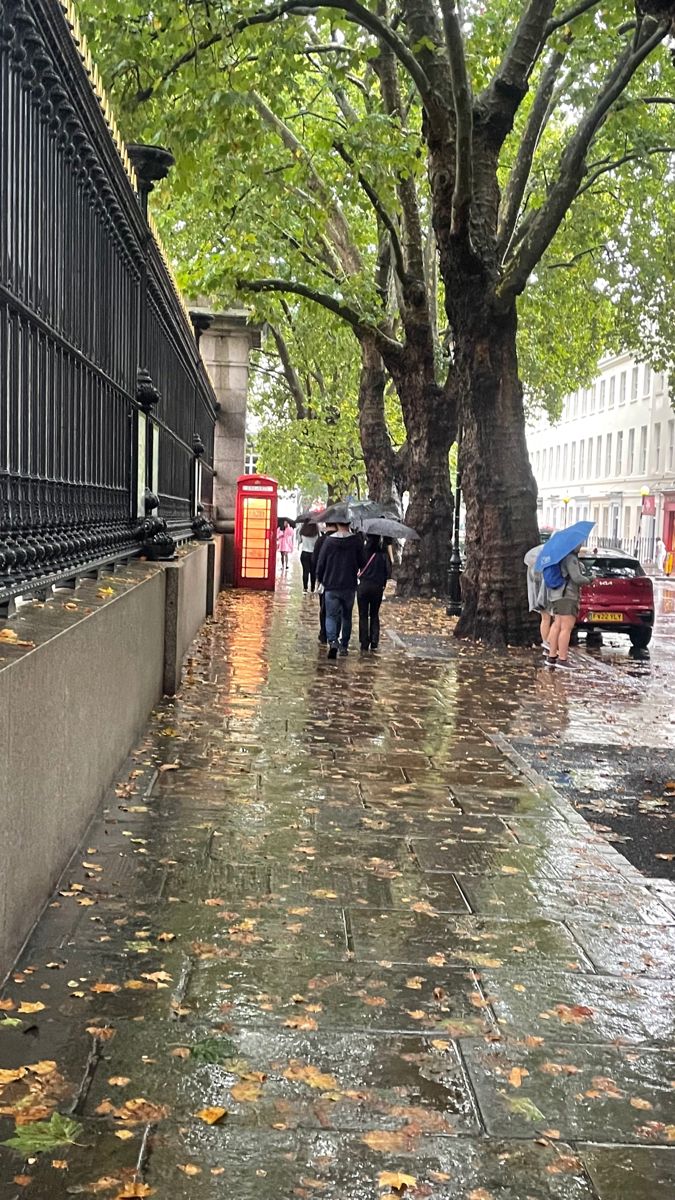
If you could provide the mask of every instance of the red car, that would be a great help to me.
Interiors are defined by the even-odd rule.
[[[592,577],[592,582],[582,587],[577,629],[588,631],[589,636],[610,630],[628,635],[633,646],[640,649],[646,648],[652,637],[654,618],[653,584],[637,559],[620,551],[608,549],[581,552],[581,560],[585,569]]]

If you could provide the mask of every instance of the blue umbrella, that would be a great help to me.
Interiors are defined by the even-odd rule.
[[[570,553],[585,542],[595,523],[591,521],[580,521],[553,534],[542,548],[536,560],[535,570],[541,573],[546,566],[559,563]]]

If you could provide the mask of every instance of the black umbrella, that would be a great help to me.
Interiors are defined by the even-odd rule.
[[[420,536],[417,531],[395,519],[385,517],[366,520],[362,527],[364,533],[397,539],[418,540]]]
[[[397,520],[398,515],[392,503],[385,505],[372,501],[368,500],[348,504],[353,520],[357,523],[361,525],[367,520],[377,518],[390,517]]]
[[[296,524],[296,519],[291,518],[286,516],[277,516],[277,523],[278,527],[280,530],[285,522],[294,528]]]
[[[323,514],[326,508],[322,507],[317,509],[309,509],[297,514],[296,521],[299,522],[309,521],[316,523],[323,520]]]

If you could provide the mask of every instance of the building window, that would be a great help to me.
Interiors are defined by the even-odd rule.
[[[655,381],[655,392],[657,395],[662,393],[664,389],[664,372],[660,372],[656,374]]]
[[[608,406],[610,409],[614,408],[615,402],[615,397],[616,377],[612,376],[610,380],[609,393],[609,401]]]
[[[621,405],[625,404],[626,400],[627,372],[623,371],[620,375],[619,400],[619,404]]]
[[[632,368],[631,385],[631,401],[637,400],[638,394],[638,378],[639,370],[637,364]]]
[[[640,438],[639,459],[638,470],[641,475],[645,475],[647,467],[647,440],[648,430],[647,426],[642,426],[640,432]]]
[[[562,471],[563,481],[567,481],[568,457],[568,446],[567,444],[563,446],[562,467]]]
[[[560,476],[561,453],[561,449],[560,445],[557,445],[555,453],[555,481],[559,480]]]
[[[670,420],[668,423],[668,450],[667,469],[669,473],[672,473],[675,465],[675,420]]]
[[[631,429],[628,434],[627,451],[626,474],[631,475],[634,470],[635,435],[635,430]]]
[[[576,442],[571,444],[570,461],[570,480],[574,482],[576,475],[576,453],[577,447]]]
[[[573,418],[576,418],[578,414],[579,396],[578,390],[577,392],[573,393],[573,413],[572,411]]]
[[[588,389],[584,388],[581,394],[581,415],[586,417],[587,411]]]
[[[590,413],[594,413],[596,408],[596,384],[593,384],[590,390]]]
[[[621,475],[623,459],[623,431],[617,432],[616,448],[615,475],[619,476]]]
[[[612,444],[613,436],[611,432],[607,434],[606,444],[605,465],[605,476],[609,477],[611,473],[612,451]]]
[[[598,436],[596,442],[596,451],[595,474],[596,478],[600,478],[602,473],[602,436]]]
[[[646,397],[649,395],[651,388],[651,367],[645,363],[643,371],[643,393]]]
[[[548,452],[548,476],[549,482],[552,478],[553,456],[553,448],[551,447]]]
[[[630,538],[630,529],[631,521],[630,519],[631,511],[629,506],[625,506],[623,512],[623,538]]]
[[[657,422],[654,426],[654,470],[658,473],[661,468],[661,424]]]
[[[585,477],[585,440],[582,439],[579,444],[579,480],[583,481]]]
[[[606,380],[602,379],[600,382],[599,401],[599,411],[603,411],[605,407],[606,387]]]
[[[252,440],[247,438],[246,442],[245,465],[245,474],[249,475],[258,473],[257,472],[258,455],[255,450],[255,446]]]
[[[541,452],[537,451],[534,457],[534,463],[535,477],[539,478]]]

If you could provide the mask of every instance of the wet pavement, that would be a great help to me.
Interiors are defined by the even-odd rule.
[[[630,779],[637,815],[666,848],[672,826],[669,781],[675,734],[668,636],[639,664],[610,643],[597,659],[578,649],[580,671],[563,679],[544,671],[535,651],[500,656],[451,642],[442,613],[430,606],[385,604],[382,653],[328,663],[316,644],[316,601],[290,579],[273,596],[229,593],[194,647],[181,697],[162,705],[75,856],[0,999],[0,1141],[0,1198],[58,1200],[76,1196],[265,1200],[390,1200],[402,1196],[452,1200],[665,1200],[675,1195],[675,893],[670,858],[645,853],[642,873],[604,810],[616,804],[626,820],[626,796],[612,778]],[[595,775],[568,783],[582,746]]]

